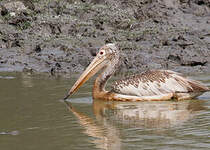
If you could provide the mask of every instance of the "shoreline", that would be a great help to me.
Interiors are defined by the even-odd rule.
[[[48,1],[33,0],[29,1],[23,0],[10,1],[2,0],[0,10],[0,72],[10,72],[49,73],[52,75],[65,73],[81,73],[91,61],[96,54],[98,49],[106,43],[118,43],[122,52],[121,65],[117,72],[119,74],[128,72],[139,73],[147,70],[160,69],[167,69],[187,74],[200,73],[210,73],[210,1],[202,1],[202,3],[195,0],[185,1],[174,0],[169,2],[165,0],[160,2],[155,1],[151,2],[146,0],[137,1],[133,0],[129,1],[99,0],[80,1],[80,0],[73,1],[63,0],[58,1],[54,0]]]

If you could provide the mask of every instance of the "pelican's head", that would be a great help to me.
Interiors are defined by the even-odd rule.
[[[83,84],[90,78],[94,75],[100,70],[108,65],[112,64],[111,63],[119,53],[118,49],[116,45],[112,43],[108,44],[107,44],[100,48],[99,51],[96,56],[90,64],[86,69],[81,75],[79,78],[70,90],[66,97],[63,99],[66,99],[78,89],[80,88],[82,84]]]

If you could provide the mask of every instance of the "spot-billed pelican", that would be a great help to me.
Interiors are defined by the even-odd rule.
[[[182,75],[176,72],[168,70],[159,70],[147,71],[140,74],[131,76],[125,79],[122,79],[118,81],[114,82],[113,86],[111,91],[106,91],[105,88],[107,81],[112,75],[115,71],[118,66],[120,57],[120,52],[116,44],[111,43],[102,46],[96,56],[90,64],[82,74],[70,90],[67,95],[64,99],[66,99],[76,91],[83,84],[90,78],[100,70],[102,70],[101,74],[96,78],[93,88],[93,93],[92,95],[94,99],[116,100],[123,101],[146,101],[165,100],[176,99],[180,100],[185,99],[190,99],[198,96],[205,92],[210,90],[208,87],[197,81],[183,77]]]

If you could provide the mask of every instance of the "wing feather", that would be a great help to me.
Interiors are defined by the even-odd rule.
[[[114,82],[113,89],[113,91],[122,94],[137,96],[151,96],[178,92],[182,93],[195,92],[204,92],[210,90],[205,86],[200,83],[200,82],[190,79],[184,77],[179,73],[167,70],[152,70],[154,71],[149,71],[142,73],[138,75],[134,75],[128,78]]]

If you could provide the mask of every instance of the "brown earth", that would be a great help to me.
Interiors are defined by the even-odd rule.
[[[113,0],[0,0],[0,71],[48,72],[52,74],[59,73],[67,73],[80,72],[84,70],[96,54],[97,49],[106,43],[117,42],[122,50],[122,64],[120,67],[120,72],[133,72],[135,73],[150,69],[168,69],[184,73],[210,72],[210,0]]]

